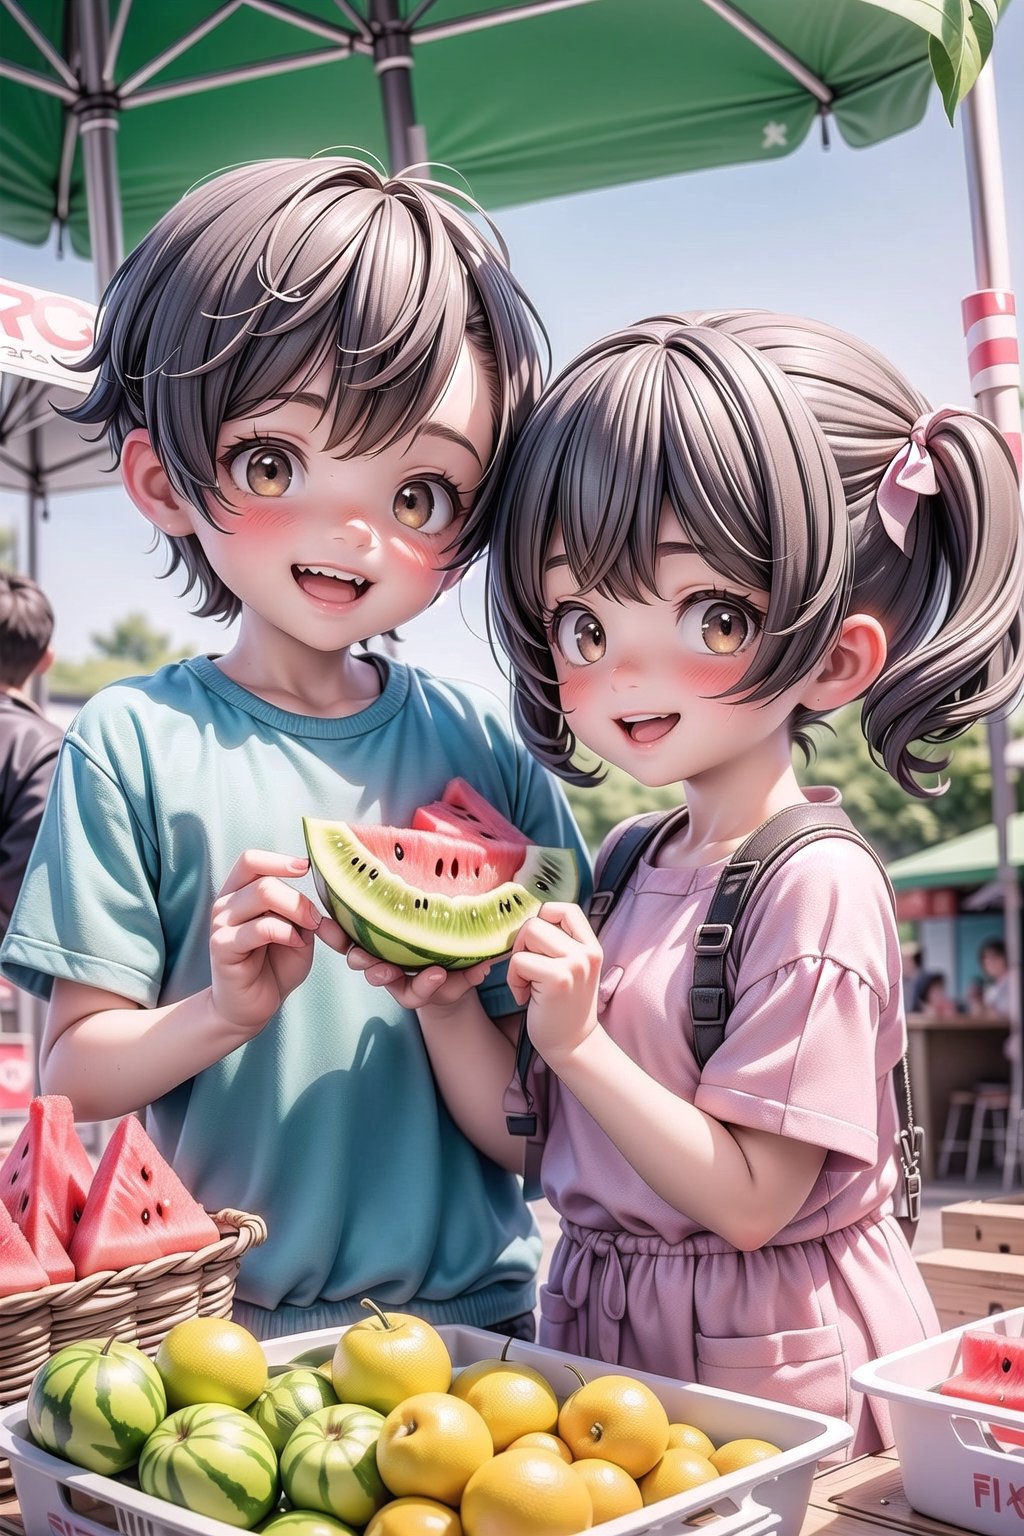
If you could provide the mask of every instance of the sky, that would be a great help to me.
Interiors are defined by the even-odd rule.
[[[513,266],[546,322],[556,369],[597,336],[650,314],[709,307],[765,307],[813,316],[850,330],[881,349],[934,404],[970,401],[959,302],[975,285],[961,124],[950,127],[934,91],[926,118],[915,130],[867,150],[850,150],[835,131],[825,151],[816,132],[786,159],[666,178],[499,211],[495,217],[511,249]],[[91,635],[106,632],[126,613],[139,609],[176,645],[213,653],[225,650],[231,630],[191,616],[178,579],[158,580],[165,559],[152,549],[151,530],[116,484],[102,491],[54,497],[39,536],[38,578],[56,607],[56,649],[61,659],[82,660],[92,651]],[[404,631],[400,656],[440,674],[482,682],[504,694],[505,684],[484,640],[481,576],[475,574]],[[1020,282],[1024,258],[1024,3],[1018,0],[1001,21],[994,56],[1013,275]],[[90,264],[0,238],[0,276],[89,299],[96,298]],[[0,523],[24,532],[22,499],[0,493]]]

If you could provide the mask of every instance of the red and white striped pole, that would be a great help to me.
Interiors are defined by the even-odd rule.
[[[978,409],[1005,435],[1021,471],[1021,414],[1019,365],[993,64],[991,56],[964,102],[962,118],[977,290],[962,305],[972,386]],[[1009,844],[1011,820],[1016,808],[1006,763],[1007,731],[1005,719],[990,717],[987,722],[998,867],[1010,985],[1011,1101],[1003,1163],[1003,1188],[1014,1187],[1024,1148],[1024,1037],[1021,978],[1022,946],[1020,881]]]
[[[1009,290],[981,289],[962,301],[963,328],[966,340],[971,389],[978,403],[979,411],[998,426],[1008,441],[1016,461],[1019,477],[1022,470],[1022,442],[1020,392],[1021,383],[1020,360],[1014,295]]]

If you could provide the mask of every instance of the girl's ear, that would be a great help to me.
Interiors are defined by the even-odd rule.
[[[126,436],[122,447],[120,469],[124,486],[134,504],[153,525],[168,536],[182,536],[194,532],[191,505],[175,491],[153,447],[149,434],[143,429],[135,429]]]
[[[799,699],[800,705],[814,712],[828,713],[863,695],[881,673],[887,657],[887,642],[884,630],[878,620],[868,614],[851,614],[843,623],[839,639],[816,673],[810,678]]]

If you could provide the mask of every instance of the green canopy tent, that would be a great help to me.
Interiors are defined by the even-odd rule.
[[[997,827],[990,823],[970,832],[897,860],[887,866],[887,872],[895,890],[979,886],[995,881],[999,866]],[[1014,813],[1008,819],[1007,831],[1008,857],[1013,868],[1019,872],[1024,866],[1024,813]]]

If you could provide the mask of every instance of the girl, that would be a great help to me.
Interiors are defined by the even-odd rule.
[[[491,543],[490,599],[495,629],[513,665],[518,723],[535,756],[568,780],[587,782],[578,745],[653,787],[681,782],[688,817],[646,854],[597,938],[579,907],[549,904],[518,935],[508,972],[535,1050],[530,1087],[538,1111],[542,1190],[561,1215],[561,1234],[542,1301],[542,1343],[621,1364],[829,1412],[854,1424],[854,1457],[890,1442],[886,1410],[849,1389],[853,1367],[937,1330],[936,1316],[893,1212],[897,1115],[890,1075],[904,1048],[899,942],[886,880],[862,844],[829,836],[793,853],[761,888],[744,918],[725,1039],[700,1072],[688,1008],[695,934],[727,857],[773,813],[808,799],[837,802],[835,790],[801,791],[791,761],[812,723],[856,698],[875,757],[911,795],[942,792],[920,742],[944,744],[987,712],[1010,705],[1021,682],[1022,551],[1016,473],[1004,442],[987,422],[964,410],[935,411],[874,351],[822,325],[766,314],[736,312],[650,320],[597,342],[566,369],[541,401],[514,453]],[[438,974],[408,982],[441,1091],[465,1133],[505,1168],[525,1166],[502,1112],[514,1105],[512,1048],[472,998],[431,1002]]]

